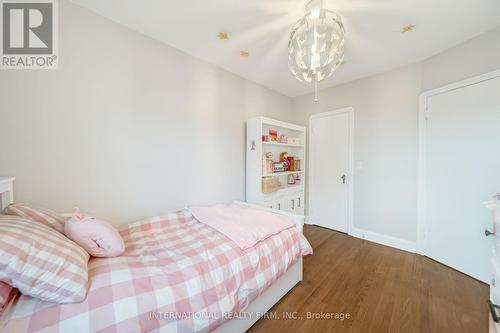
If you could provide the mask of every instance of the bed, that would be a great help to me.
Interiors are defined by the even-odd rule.
[[[89,274],[90,286],[85,302],[74,304],[53,304],[20,294],[9,305],[0,318],[0,330],[8,332],[130,332],[244,332],[302,279],[302,256],[313,252],[302,233],[303,217],[277,211],[273,213],[287,215],[294,220],[296,227],[285,230],[244,251],[224,235],[198,221],[186,210],[167,215],[155,217],[122,227],[120,233],[125,241],[126,251],[120,258],[92,258],[89,262]],[[12,186],[0,186],[3,206],[12,201]],[[257,209],[268,209],[241,203]]]

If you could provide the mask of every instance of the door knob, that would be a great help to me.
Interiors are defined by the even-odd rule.
[[[484,234],[486,235],[484,236],[496,235],[494,233],[489,231],[490,230],[485,229]]]
[[[344,175],[346,174],[342,175],[341,180],[342,178],[342,183],[345,184],[346,182],[346,175]]]

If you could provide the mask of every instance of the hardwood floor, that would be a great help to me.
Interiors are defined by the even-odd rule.
[[[273,332],[409,332],[439,333],[452,332],[488,332],[488,286],[476,280],[425,257],[366,241],[316,226],[305,226],[304,232],[314,249],[314,254],[304,258],[304,279],[270,310],[275,312],[279,319],[273,318],[262,318],[248,332],[254,333]],[[345,320],[323,319],[313,320],[307,318],[307,312],[318,313],[348,313],[351,317]],[[301,319],[285,319],[282,314],[287,311],[297,311]]]

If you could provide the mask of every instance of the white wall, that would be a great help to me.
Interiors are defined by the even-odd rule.
[[[294,110],[297,122],[307,125],[310,115],[350,106],[354,107],[355,145],[355,161],[363,162],[363,170],[355,169],[354,196],[354,227],[409,240],[415,240],[415,221],[417,202],[416,190],[417,164],[417,134],[418,128],[417,123],[418,108],[417,101],[420,90],[420,65],[414,65],[318,92],[320,102],[314,103],[311,94],[297,98],[294,102]]]
[[[416,241],[417,171],[418,137],[418,97],[424,91],[500,68],[500,27],[493,30],[430,58],[420,63],[320,91],[318,103],[314,103],[312,94],[294,98],[294,114],[296,122],[307,126],[310,115],[349,106],[355,108],[355,161],[363,162],[364,168],[355,172],[354,215],[354,227],[412,242]]]
[[[422,63],[422,91],[426,91],[454,82],[495,70],[500,68],[500,27],[497,28],[445,51],[428,59]]]
[[[66,1],[60,3],[60,61],[58,71],[0,71],[0,140],[3,144],[0,156],[0,175],[16,176],[15,200],[42,205],[64,212],[78,204],[83,210],[119,224],[180,208],[187,204],[206,204],[244,198],[245,164],[245,119],[257,115],[265,115],[285,120],[291,119],[291,99],[280,95],[105,19]]]

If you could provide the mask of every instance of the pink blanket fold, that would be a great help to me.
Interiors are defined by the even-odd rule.
[[[257,209],[250,208],[240,204],[233,203],[227,205],[221,204],[205,207],[191,207],[190,210],[193,215],[198,221],[207,225],[220,232],[233,241],[243,250],[253,247],[259,242],[286,229],[294,227],[294,222],[288,217]]]

